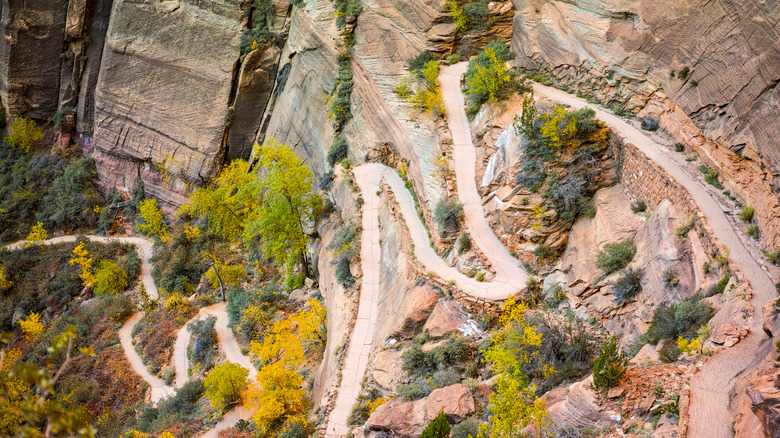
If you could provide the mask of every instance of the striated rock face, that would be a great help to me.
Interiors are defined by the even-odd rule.
[[[591,389],[592,375],[583,380],[575,383],[566,388],[558,388],[548,393],[545,397],[548,413],[556,424],[580,427],[596,425],[609,426],[620,424],[623,420],[618,413],[611,411],[603,411],[596,402],[596,393]]]
[[[513,48],[518,54],[517,64],[527,67],[547,71],[563,84],[585,94],[592,95],[605,104],[616,105],[635,112],[660,116],[662,126],[680,141],[690,146],[723,172],[731,190],[755,205],[762,228],[768,228],[780,215],[780,206],[770,191],[780,189],[775,179],[780,173],[780,151],[773,139],[780,135],[780,104],[780,34],[777,27],[780,5],[776,2],[755,2],[743,0],[645,1],[606,0],[595,2],[583,0],[547,1],[514,0],[516,12],[514,25]],[[780,244],[780,236],[773,229],[763,238],[770,244]],[[686,68],[689,74],[679,74]]]
[[[223,135],[225,131],[225,112],[229,103],[234,71],[239,56],[237,47],[243,23],[247,20],[249,2],[236,0],[216,0],[207,3],[171,0],[163,2],[118,0],[114,4],[95,95],[94,150],[100,176],[104,183],[117,185],[136,176],[138,163],[144,163],[166,177],[161,181],[147,181],[147,189],[167,204],[178,205],[182,200],[175,194],[185,192],[190,184],[198,183],[213,175],[221,162]]]
[[[761,435],[775,438],[780,437],[780,370],[772,366],[768,365],[753,373],[745,389],[749,403],[749,409],[757,416],[758,424],[745,425],[743,421],[739,421],[740,431],[755,436]]]
[[[3,38],[0,42],[0,96],[8,114],[13,116],[22,115],[42,120],[50,118],[56,110],[59,92],[61,57],[63,46],[66,17],[66,9],[62,3],[45,0],[9,0],[0,4],[2,15],[0,26]]]
[[[403,402],[398,398],[377,408],[367,421],[365,427],[366,431],[389,432],[398,437],[418,437],[422,431],[442,409],[447,415],[450,423],[458,423],[475,411],[475,400],[467,387],[461,384],[456,384],[434,390],[427,398],[411,402]]]

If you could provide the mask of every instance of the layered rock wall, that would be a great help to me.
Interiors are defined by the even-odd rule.
[[[778,23],[780,3],[720,0],[673,1],[572,0],[514,0],[516,11],[514,25],[513,46],[520,66],[549,73],[555,81],[606,104],[644,115],[661,116],[661,126],[680,141],[692,147],[722,172],[729,188],[755,207],[761,227],[768,230],[780,216],[780,205],[770,191],[780,192],[776,178],[780,173],[780,150],[773,142],[780,132],[780,86],[780,30]],[[780,233],[772,229],[763,236],[766,246],[780,246]]]
[[[3,38],[0,42],[0,95],[8,115],[13,116],[23,115],[37,119],[50,119],[57,108],[60,80],[61,55],[63,48],[67,4],[46,0],[9,0],[0,3],[0,28]]]
[[[171,1],[167,2],[119,0],[114,3],[95,96],[94,153],[103,183],[115,185],[134,177],[135,166],[142,164],[153,167],[165,176],[163,184],[147,183],[147,189],[167,204],[178,205],[188,185],[197,184],[214,175],[221,162],[223,136],[225,132],[225,113],[229,103],[234,73],[239,55],[237,46],[249,9],[248,1],[230,0],[206,2]]]

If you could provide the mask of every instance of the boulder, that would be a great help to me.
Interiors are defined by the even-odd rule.
[[[468,388],[461,384],[456,384],[434,390],[427,398],[410,402],[404,402],[399,399],[393,400],[377,408],[371,415],[365,425],[367,431],[390,432],[395,436],[402,438],[410,438],[419,436],[422,431],[442,409],[447,415],[450,423],[457,423],[474,412],[476,408],[473,396]]]
[[[596,395],[591,387],[592,375],[587,378],[571,385],[565,391],[561,390],[555,391],[554,398],[547,397],[548,412],[555,423],[560,426],[567,426],[580,427],[597,425],[606,426],[619,425],[623,420],[618,413],[600,408],[596,401]]]
[[[746,389],[746,393],[750,402],[750,407],[753,412],[758,418],[764,428],[765,435],[774,438],[780,437],[780,369],[769,366],[762,369],[748,382]]]
[[[400,313],[394,316],[395,324],[394,328],[391,332],[391,337],[411,337],[416,330],[429,316],[438,296],[436,291],[428,283],[413,287],[407,294]]]
[[[394,393],[396,389],[400,385],[406,376],[406,372],[402,368],[403,362],[401,358],[402,354],[402,350],[383,350],[376,353],[374,357],[373,370],[371,374],[375,381],[381,388]]]
[[[455,300],[440,300],[436,305],[427,320],[423,328],[424,330],[428,330],[429,335],[434,338],[438,338],[445,337],[457,332],[467,336],[477,336],[481,335],[481,331],[477,326],[475,322],[469,319],[467,315],[461,310],[461,306]]]
[[[744,326],[740,328],[729,322],[725,322],[716,327],[711,337],[711,342],[718,345],[722,345],[725,347],[731,347],[737,343],[750,333],[750,326]]]

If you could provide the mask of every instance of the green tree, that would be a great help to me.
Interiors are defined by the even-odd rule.
[[[489,411],[491,415],[491,426],[480,425],[480,438],[518,438],[523,436],[520,431],[529,424],[541,428],[548,423],[544,402],[535,395],[535,388],[523,371],[526,365],[537,360],[542,342],[541,336],[534,328],[525,322],[525,313],[527,308],[523,303],[519,303],[511,296],[502,308],[502,314],[499,320],[502,327],[493,339],[493,344],[485,354],[485,360],[492,362],[497,375],[496,390],[490,397]],[[555,372],[551,365],[546,365],[544,370],[545,378]]]
[[[232,242],[239,240],[249,219],[251,218],[258,207],[259,186],[257,176],[249,171],[249,165],[245,160],[237,159],[224,167],[213,185],[209,187],[196,189],[190,196],[187,203],[179,211],[208,219],[210,229],[216,234]]]
[[[312,189],[313,173],[296,155],[289,146],[280,144],[273,137],[256,149],[259,168],[259,192],[260,202],[244,230],[243,237],[248,246],[258,237],[266,256],[272,259],[282,269],[289,280],[298,261],[302,261],[304,274],[308,276],[308,261],[305,253],[307,242],[306,228],[312,224],[321,209],[321,199]]]
[[[128,279],[126,271],[124,269],[114,262],[109,260],[101,260],[98,265],[98,268],[94,276],[95,282],[95,291],[99,294],[113,294],[121,291],[127,288],[128,284]]]
[[[25,117],[17,117],[11,125],[12,135],[5,137],[5,142],[28,153],[30,148],[38,142],[42,141],[44,137],[42,128],[38,127],[34,121]]]
[[[164,222],[164,217],[162,212],[158,207],[156,199],[145,199],[139,202],[139,221],[137,227],[139,231],[149,236],[157,237],[163,241],[167,241],[169,237],[169,233],[167,227]]]
[[[487,65],[476,64],[473,72],[469,77],[466,83],[466,90],[473,98],[480,102],[492,102],[498,99],[501,92],[507,88],[513,79],[507,67],[505,62],[498,58],[495,52],[492,48],[485,48],[485,55],[487,61]]]
[[[596,388],[610,388],[616,386],[627,369],[628,360],[619,349],[617,345],[616,339],[613,335],[602,347],[598,356],[594,364],[593,377],[593,386]]]
[[[221,410],[238,400],[241,393],[247,386],[247,379],[249,371],[237,364],[227,362],[214,368],[209,374],[204,381],[205,392],[211,401],[212,406],[216,409]]]
[[[437,415],[422,432],[419,438],[448,438],[450,433],[451,428],[448,422],[447,417],[442,408]]]

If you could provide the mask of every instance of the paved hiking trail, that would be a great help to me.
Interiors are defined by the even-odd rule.
[[[172,361],[176,371],[175,386],[166,385],[163,380],[149,372],[132,343],[132,331],[134,326],[144,316],[139,312],[134,313],[120,328],[118,336],[126,357],[133,371],[141,377],[151,388],[151,402],[156,403],[175,394],[176,390],[189,380],[188,369],[187,349],[191,336],[187,328],[190,323],[198,319],[204,319],[210,316],[216,317],[215,329],[220,347],[225,354],[227,361],[238,364],[249,370],[249,378],[254,383],[258,372],[249,358],[241,353],[241,348],[228,324],[229,322],[225,303],[219,303],[200,309],[197,315],[181,327],[177,334]],[[156,300],[160,296],[151,274],[152,268],[150,260],[153,244],[148,240],[138,237],[112,237],[88,235],[84,236],[68,235],[45,240],[40,243],[48,245],[73,242],[83,236],[91,241],[107,244],[114,242],[131,244],[135,246],[142,263],[142,282],[150,298]],[[216,438],[219,432],[230,428],[240,419],[248,420],[254,411],[240,405],[223,415],[222,419],[211,429],[203,434],[202,438]],[[23,248],[27,241],[18,241],[5,247],[10,250],[17,250]]]
[[[381,256],[378,216],[379,197],[376,193],[384,180],[394,193],[414,246],[414,257],[429,271],[446,281],[454,281],[459,290],[476,298],[491,300],[502,300],[524,290],[528,275],[517,258],[512,256],[495,234],[486,220],[481,199],[476,189],[475,170],[476,151],[473,144],[460,89],[460,77],[465,71],[465,65],[458,64],[444,70],[439,77],[450,129],[453,135],[455,167],[459,201],[463,204],[465,223],[472,240],[490,262],[496,274],[492,281],[480,282],[463,274],[443,260],[430,245],[428,232],[416,212],[414,200],[395,170],[379,163],[368,163],[354,167],[353,173],[364,200],[362,209],[361,261],[363,275],[357,319],[353,329],[342,370],[342,377],[334,407],[330,414],[326,432],[327,437],[342,437],[348,433],[348,417],[359,394],[367,366],[377,320],[377,301]]]
[[[439,77],[449,128],[453,135],[455,165],[459,200],[464,206],[465,221],[471,237],[496,270],[495,279],[489,283],[481,283],[465,276],[445,263],[430,246],[427,231],[417,215],[413,199],[396,172],[383,164],[371,163],[355,167],[353,172],[365,202],[362,208],[361,261],[364,274],[356,323],[353,329],[342,371],[342,379],[326,431],[328,437],[344,437],[348,431],[347,418],[360,391],[372,344],[377,315],[377,294],[381,255],[377,214],[379,196],[375,194],[384,179],[394,193],[414,244],[414,256],[428,269],[447,281],[453,280],[463,292],[481,299],[503,299],[522,290],[528,277],[520,264],[494,234],[484,215],[481,198],[476,189],[475,166],[476,154],[464,108],[464,102],[460,87],[461,78],[467,67],[467,62],[444,68]],[[731,249],[730,260],[749,280],[753,289],[753,305],[760,310],[764,303],[776,295],[773,281],[746,249],[722,209],[702,184],[689,176],[677,162],[669,157],[667,149],[654,141],[637,128],[610,113],[554,88],[534,84],[534,94],[578,108],[589,107],[595,111],[598,118],[615,130],[625,141],[634,145],[688,191],[720,242]],[[757,360],[756,352],[762,339],[761,317],[753,319],[751,334],[741,342],[710,359],[691,381],[690,436],[731,437],[731,418],[728,412],[729,393],[738,377]]]
[[[731,438],[733,417],[728,412],[729,394],[738,378],[766,355],[768,351],[761,352],[759,344],[767,336],[763,333],[761,312],[765,303],[777,296],[774,282],[747,250],[723,210],[700,181],[694,179],[671,157],[668,149],[652,140],[639,129],[616,116],[579,98],[550,87],[533,84],[535,95],[566,104],[576,109],[588,107],[596,111],[596,117],[611,127],[628,143],[632,144],[659,166],[679,184],[687,190],[699,209],[703,213],[717,240],[730,249],[730,263],[742,272],[751,285],[753,293],[752,303],[757,313],[751,324],[751,332],[744,340],[709,359],[691,381],[691,395],[689,433],[690,437]]]

